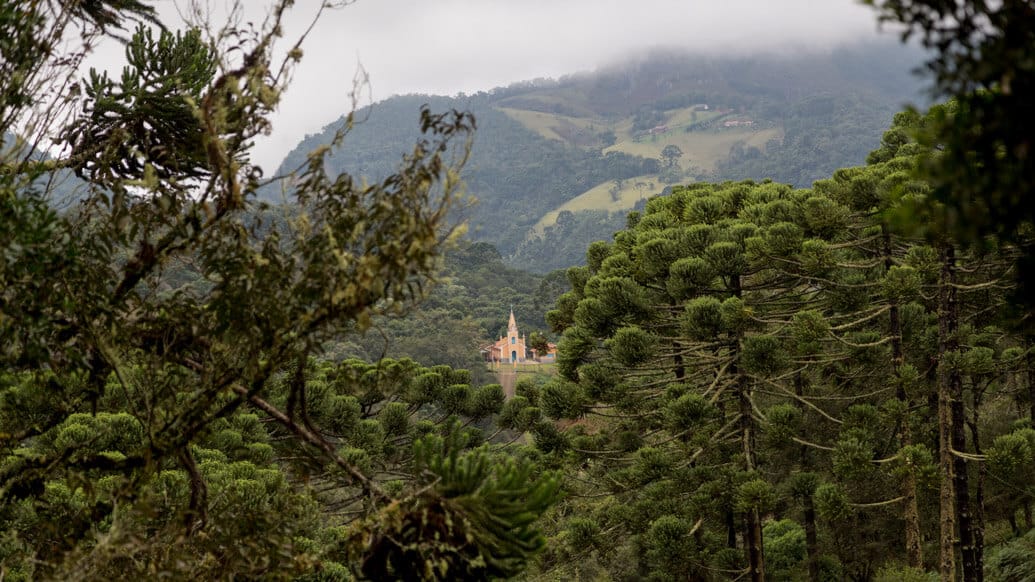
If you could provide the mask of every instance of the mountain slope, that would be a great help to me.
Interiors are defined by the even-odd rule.
[[[475,114],[478,124],[471,157],[463,172],[468,192],[479,200],[471,216],[473,238],[490,241],[507,256],[524,238],[525,234],[544,213],[603,181],[630,178],[644,173],[644,164],[651,161],[619,153],[602,156],[597,151],[569,146],[559,141],[544,139],[494,107],[490,96],[483,95],[466,98],[451,98],[411,95],[389,99],[360,112],[356,117],[365,119],[356,125],[345,141],[344,148],[335,151],[328,166],[332,171],[347,171],[373,179],[386,175],[417,138],[417,110],[426,102],[435,112],[452,108],[469,110]],[[281,168],[281,172],[300,165],[309,151],[328,140],[333,130],[330,125],[324,132],[306,139],[288,156]]]
[[[329,171],[345,171],[374,180],[389,173],[417,137],[417,110],[426,102],[434,112],[452,108],[472,111],[479,122],[471,157],[464,171],[468,192],[480,201],[468,214],[473,239],[494,243],[509,264],[542,272],[582,262],[581,251],[558,238],[578,232],[580,238],[608,238],[615,227],[620,228],[629,205],[624,195],[576,211],[573,224],[547,229],[572,200],[594,189],[627,188],[626,180],[654,185],[646,196],[660,193],[667,183],[709,179],[768,178],[804,187],[838,168],[862,163],[901,104],[917,96],[919,83],[907,73],[921,54],[897,46],[873,44],[797,56],[719,57],[701,58],[673,52],[660,53],[588,74],[574,75],[557,80],[525,82],[467,96],[447,97],[416,95],[394,97],[357,112],[358,122],[330,162]],[[307,138],[287,156],[280,172],[300,165],[309,151],[330,140],[335,123]],[[680,155],[665,157],[666,146],[678,147]]]

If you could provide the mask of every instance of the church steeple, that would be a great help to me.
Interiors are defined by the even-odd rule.
[[[508,325],[508,329],[506,337],[502,337],[495,343],[491,349],[493,358],[499,358],[499,362],[507,362],[516,365],[525,363],[527,355],[527,347],[525,338],[519,332],[513,308],[511,304]]]

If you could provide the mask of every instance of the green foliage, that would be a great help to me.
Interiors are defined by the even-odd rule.
[[[987,579],[991,582],[1021,582],[1035,578],[1035,534],[1030,531],[1021,538],[1010,541],[997,550],[988,560]]]
[[[354,529],[347,549],[363,577],[375,579],[415,576],[425,580],[476,579],[512,576],[522,570],[527,559],[542,547],[546,540],[530,524],[555,501],[559,493],[559,483],[553,475],[533,476],[533,465],[527,461],[493,460],[485,449],[461,453],[459,442],[430,438],[413,443],[417,469],[425,469],[435,478],[430,489],[417,498],[388,506]]]
[[[744,483],[739,486],[736,493],[736,505],[738,510],[744,512],[755,511],[761,514],[769,510],[775,501],[774,496],[769,484],[760,479],[755,479]]]
[[[683,156],[683,152],[677,145],[669,144],[662,149],[661,156],[669,167],[676,165],[679,159]]]
[[[1031,191],[1035,168],[1030,155],[1031,137],[1022,129],[1031,122],[1030,102],[1035,91],[1032,58],[1035,15],[1030,4],[1018,0],[999,3],[965,2],[960,6],[930,0],[888,1],[869,1],[877,10],[881,20],[903,23],[903,38],[918,37],[926,47],[934,49],[925,66],[932,78],[932,89],[940,96],[955,99],[949,107],[937,108],[920,133],[922,146],[938,148],[938,154],[924,159],[924,177],[932,182],[934,198],[946,205],[944,217],[950,232],[964,240],[974,241],[979,237],[993,232],[1014,240],[1020,226],[1033,218],[1022,193]]]
[[[782,342],[777,338],[769,336],[753,336],[745,339],[741,361],[746,371],[755,374],[770,376],[775,375],[782,371],[788,364],[788,357],[782,346]]]
[[[704,340],[715,336],[723,331],[722,310],[722,303],[715,297],[706,296],[693,299],[686,303],[685,310],[681,323],[682,331],[694,339]]]
[[[568,539],[572,549],[576,551],[584,551],[595,546],[599,543],[598,538],[601,535],[599,523],[589,518],[575,517],[567,521]]]
[[[670,433],[679,434],[694,429],[713,416],[716,412],[713,406],[700,395],[689,393],[684,394],[668,404],[665,410],[665,421]]]
[[[913,269],[909,267],[905,267],[893,266],[885,276],[883,283],[884,293],[887,299],[899,303],[907,303],[917,297],[921,290],[921,281],[917,272]]]
[[[652,200],[610,244],[595,244],[556,310],[572,343],[560,342],[560,372],[579,386],[586,423],[569,429],[577,474],[572,486],[589,500],[607,494],[633,506],[612,522],[629,540],[612,543],[613,555],[634,556],[641,578],[664,561],[648,562],[640,532],[663,516],[698,525],[690,552],[709,568],[745,569],[744,554],[763,560],[769,578],[798,579],[812,573],[867,578],[881,567],[918,559],[903,549],[903,529],[934,537],[937,484],[954,474],[937,458],[935,403],[948,375],[958,375],[967,441],[955,446],[970,464],[970,443],[983,443],[988,464],[985,507],[989,519],[1016,523],[1016,514],[1030,500],[1026,436],[1001,437],[1019,411],[1007,401],[1023,403],[1029,365],[1019,366],[1027,339],[1006,331],[1009,250],[990,247],[985,255],[958,252],[948,280],[945,240],[919,240],[888,218],[894,209],[925,195],[926,185],[907,174],[921,155],[907,132],[895,126],[872,166],[840,170],[808,191],[772,183],[692,184]],[[768,511],[802,524],[788,539],[798,558],[804,530],[808,560],[774,564],[771,549],[757,542]],[[580,563],[602,565],[614,576],[629,575],[601,549]],[[952,292],[961,316],[954,324],[945,298]],[[746,552],[724,554],[722,539]],[[595,507],[593,501],[571,501],[571,507]],[[898,123],[918,123],[919,119],[900,115]]]
[[[807,355],[819,352],[822,348],[822,342],[827,338],[830,331],[830,324],[821,314],[814,310],[799,311],[793,318],[793,333],[797,354]]]
[[[485,444],[493,416],[506,410],[500,385],[472,386],[472,373],[445,365],[425,369],[410,359],[343,360],[355,335],[423,300],[454,237],[459,168],[466,158],[475,121],[467,113],[419,111],[419,136],[391,172],[369,186],[347,174],[328,173],[328,149],[310,152],[291,175],[293,208],[274,209],[256,199],[264,170],[249,161],[254,136],[265,132],[299,51],[291,51],[283,67],[270,62],[288,2],[281,2],[261,25],[214,34],[140,27],[126,42],[127,65],[119,77],[93,72],[81,83],[71,83],[80,56],[61,54],[50,43],[97,40],[125,22],[154,19],[153,10],[134,1],[0,3],[0,126],[6,147],[12,126],[34,131],[80,89],[82,101],[59,132],[68,147],[61,159],[26,154],[28,145],[0,152],[0,477],[0,579],[350,579],[346,571],[393,567],[413,557],[390,539],[437,551],[432,568],[398,570],[403,575],[480,577],[516,575],[544,542],[534,523],[558,497],[558,478],[540,472],[536,462]],[[538,280],[513,271],[499,273],[492,247],[470,245],[456,258],[478,266],[468,283],[478,291],[510,281],[525,283],[529,316]],[[70,168],[87,181],[82,203],[59,212],[48,207],[40,177]],[[462,339],[483,337],[483,328],[469,320],[443,333],[462,330],[437,346],[439,352],[476,350]],[[389,529],[433,514],[451,523],[443,529]],[[468,309],[463,290],[453,290],[441,311]],[[519,425],[540,428],[539,411],[521,411]],[[364,540],[351,554],[349,535]],[[320,360],[324,348],[340,357]],[[557,291],[543,288],[541,301]]]
[[[814,496],[820,483],[818,474],[809,472],[801,472],[793,474],[788,484],[788,488],[795,499],[806,499]]]
[[[217,68],[212,49],[203,42],[200,30],[174,34],[163,29],[154,39],[151,29],[140,26],[125,49],[127,64],[119,80],[111,80],[106,73],[91,69],[90,78],[84,89],[87,102],[85,114],[69,127],[63,137],[71,147],[75,172],[101,188],[112,188],[125,181],[136,181],[161,190],[166,188],[183,189],[185,180],[207,177],[211,172],[204,129],[197,109],[204,93],[212,83]],[[161,181],[161,186],[151,183],[156,179]]]
[[[583,401],[576,384],[560,379],[555,379],[546,383],[542,388],[538,401],[543,412],[547,417],[556,419],[565,418],[579,418],[583,412]]]
[[[768,558],[768,565],[773,572],[774,579],[792,579],[792,572],[804,559],[806,555],[806,547],[805,532],[802,526],[791,520],[783,519],[768,523],[763,527],[764,543]]]
[[[623,327],[615,332],[613,336],[605,342],[605,345],[617,362],[626,367],[634,367],[647,361],[653,356],[653,349],[657,339],[651,336],[648,332],[636,327]]]
[[[836,485],[827,483],[819,486],[815,491],[816,505],[821,515],[827,519],[835,522],[844,520],[851,516],[852,511],[849,505],[845,491]]]
[[[692,539],[689,535],[692,524],[675,516],[667,515],[659,518],[651,524],[644,537],[644,543],[646,551],[646,560],[649,565],[652,580],[660,580],[671,579],[676,576],[688,576],[700,573],[700,568],[695,566],[695,550]]]
[[[715,276],[708,262],[701,258],[694,257],[678,259],[669,267],[670,274],[667,284],[667,291],[674,297],[681,299],[686,299],[698,294],[709,287],[713,281]]]
[[[789,404],[778,404],[766,410],[765,436],[774,444],[786,444],[795,435],[801,433],[802,412],[799,408]]]
[[[542,355],[547,353],[549,349],[549,342],[546,336],[541,332],[537,330],[530,333],[526,342],[529,347],[535,350],[538,354]]]
[[[876,574],[874,582],[935,582],[938,578],[935,573],[930,573],[914,568],[907,566],[889,566],[882,567]]]

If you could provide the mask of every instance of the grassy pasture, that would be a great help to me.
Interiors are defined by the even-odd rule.
[[[733,145],[739,142],[762,149],[769,140],[781,137],[783,131],[779,128],[754,129],[750,128],[720,128],[695,131],[688,133],[679,128],[660,135],[645,137],[637,141],[631,139],[623,140],[604,150],[605,154],[611,150],[646,157],[659,158],[665,145],[674,144],[682,150],[684,156],[678,161],[685,169],[690,163],[706,171],[714,170],[717,162],[726,159]]]
[[[547,139],[563,141],[569,141],[566,137],[558,133],[558,129],[568,128],[597,134],[610,128],[610,123],[602,119],[575,117],[511,108],[500,108],[499,110],[518,122]]]
[[[677,145],[684,155],[677,161],[683,170],[694,166],[706,172],[715,170],[717,163],[727,158],[732,147],[739,142],[748,147],[764,148],[766,142],[782,137],[782,129],[778,127],[745,127],[721,128],[722,120],[731,116],[713,111],[695,111],[689,107],[668,112],[665,121],[669,131],[658,135],[646,135],[633,131],[633,117],[627,117],[616,121],[597,117],[575,117],[502,106],[500,110],[529,129],[546,138],[571,143],[573,135],[593,136],[609,129],[616,134],[618,142],[602,151],[604,155],[612,151],[650,158],[660,159],[662,150],[669,144]],[[541,235],[545,228],[554,224],[559,213],[565,210],[575,212],[589,210],[621,211],[631,209],[642,198],[648,198],[664,189],[657,175],[645,175],[624,180],[621,188],[616,194],[612,194],[615,184],[610,181],[596,185],[580,195],[545,213],[529,232],[527,236]],[[688,126],[713,120],[713,127],[686,132]]]
[[[544,214],[542,218],[532,228],[529,235],[541,235],[546,227],[555,224],[558,214],[562,211],[567,210],[573,212],[589,210],[597,210],[618,211],[632,209],[641,198],[648,198],[660,192],[664,187],[659,181],[657,175],[644,175],[624,180],[621,188],[617,193],[617,199],[613,197],[611,191],[615,185],[613,181],[599,184],[575,198]]]
[[[769,140],[782,137],[782,129],[772,127],[699,129],[689,132],[684,130],[692,124],[714,121],[721,126],[721,118],[727,117],[714,111],[695,111],[690,107],[669,111],[665,123],[669,129],[667,133],[654,136],[637,135],[632,129],[633,119],[629,117],[614,122],[598,117],[573,117],[514,108],[499,108],[506,114],[531,130],[548,139],[571,142],[563,133],[583,132],[595,134],[612,129],[620,141],[603,150],[604,154],[614,151],[658,159],[665,145],[674,144],[685,153],[678,163],[685,168],[692,164],[705,171],[714,170],[717,162],[726,158],[735,143],[742,142],[747,146],[763,148]]]
[[[678,131],[682,133],[687,126],[712,120],[724,116],[712,110],[706,111],[701,110],[696,112],[696,119],[692,106],[667,112],[664,124],[668,126],[670,133]],[[633,117],[627,117],[614,124],[614,130],[621,141],[635,141],[637,137],[633,129]]]

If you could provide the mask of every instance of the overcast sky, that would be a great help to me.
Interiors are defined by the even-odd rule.
[[[257,144],[255,158],[272,172],[286,153],[308,133],[315,133],[347,111],[352,80],[360,63],[369,75],[372,101],[413,92],[453,95],[459,92],[475,92],[523,80],[587,71],[656,46],[679,47],[702,52],[743,52],[818,49],[878,36],[874,11],[855,0],[359,0],[344,8],[325,11],[304,46],[305,55],[276,117],[274,134]],[[285,26],[286,39],[297,35],[312,18],[320,0],[297,0]],[[158,2],[162,20],[173,27],[186,0]],[[264,0],[244,0],[248,18],[262,19]],[[94,64],[116,62],[120,48],[103,46]],[[210,0],[217,9],[230,0]]]

